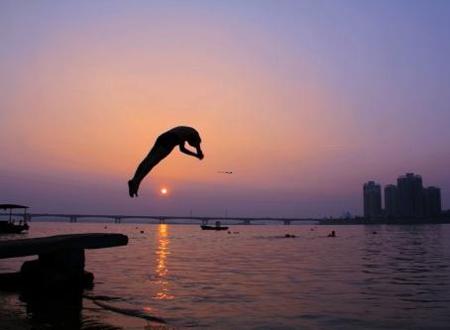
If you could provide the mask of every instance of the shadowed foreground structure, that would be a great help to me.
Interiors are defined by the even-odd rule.
[[[128,243],[128,237],[121,234],[99,234],[94,233],[88,234],[61,235],[49,237],[29,239],[12,240],[0,242],[0,259],[38,255],[39,259],[27,261],[22,265],[20,273],[5,274],[1,274],[0,279],[1,285],[10,288],[15,287],[24,288],[29,291],[37,291],[80,290],[93,285],[93,274],[84,270],[85,262],[85,249],[94,249],[125,245]]]
[[[0,274],[0,289],[7,291],[19,291],[20,299],[27,303],[27,311],[33,318],[32,323],[39,324],[51,324],[55,328],[66,328],[82,324],[81,315],[83,290],[92,288],[94,277],[92,273],[85,271],[85,249],[95,249],[127,245],[128,237],[121,234],[88,233],[86,234],[60,235],[40,238],[0,241],[0,259],[39,255],[38,259],[24,262],[19,273],[12,273]],[[10,328],[24,327],[19,317],[14,318],[7,318],[3,327]],[[98,328],[105,329],[109,328],[102,325]]]
[[[120,234],[96,233],[90,233],[86,234],[81,234],[61,235],[39,238],[2,241],[0,243],[0,259],[7,258],[46,254],[56,252],[60,250],[83,249],[92,249],[105,248],[117,246],[127,245],[128,241],[127,236]]]

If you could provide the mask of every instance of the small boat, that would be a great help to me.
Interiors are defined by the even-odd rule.
[[[223,230],[228,230],[229,227],[219,226],[215,226],[201,225],[201,229],[204,230],[214,230],[218,231]]]
[[[26,216],[26,211],[28,207],[26,206],[14,204],[0,204],[0,210],[9,211],[9,216],[8,220],[0,220],[0,234],[5,233],[9,233],[16,234],[21,233],[29,229],[29,226],[26,221],[27,217]],[[24,211],[23,220],[21,220],[17,223],[12,217],[12,209],[23,209]],[[5,214],[0,214],[0,216],[3,215]]]
[[[221,222],[220,221],[216,221],[215,226],[201,225],[201,229],[204,230],[214,230],[218,231],[223,230],[228,230],[229,227],[225,227],[221,226]]]

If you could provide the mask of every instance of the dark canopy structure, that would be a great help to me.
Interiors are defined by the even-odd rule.
[[[14,209],[26,209],[29,207],[27,206],[15,204],[0,204],[0,208],[1,210]]]
[[[19,233],[24,230],[28,230],[29,227],[27,223],[27,212],[28,206],[21,205],[17,204],[0,204],[0,217],[4,218],[6,216],[10,219],[6,220],[0,220],[0,233]],[[15,220],[13,220],[13,215],[16,216],[17,214],[12,211],[16,209],[19,209],[23,210],[23,225],[21,220],[18,226],[14,224]]]

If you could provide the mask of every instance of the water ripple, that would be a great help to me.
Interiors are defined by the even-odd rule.
[[[419,329],[446,328],[450,321],[450,226],[344,226],[336,228],[317,226],[313,230],[308,226],[235,226],[238,234],[203,232],[196,226],[170,225],[114,225],[105,230],[102,224],[58,224],[34,223],[29,236],[35,237],[63,233],[108,231],[125,233],[131,238],[128,247],[87,251],[87,268],[96,274],[96,284],[91,296],[117,298],[110,303],[166,319],[170,326],[185,328],[308,329]],[[82,310],[88,320],[110,317],[94,307]],[[113,318],[117,325],[132,329],[142,329],[142,325],[136,325],[128,319]],[[0,264],[2,272],[20,268],[21,259]],[[337,239],[331,239],[326,237],[331,230],[337,230]],[[297,237],[285,238],[286,232]]]

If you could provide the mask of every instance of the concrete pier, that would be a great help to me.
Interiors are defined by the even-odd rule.
[[[0,241],[0,259],[36,255],[38,255],[38,259],[24,262],[19,273],[7,274],[0,274],[0,286],[12,288],[17,287],[34,290],[56,292],[60,290],[79,290],[93,286],[94,277],[92,273],[85,271],[85,249],[94,249],[105,248],[124,245],[128,244],[128,237],[121,234],[91,233],[87,234],[61,235],[41,238]]]

